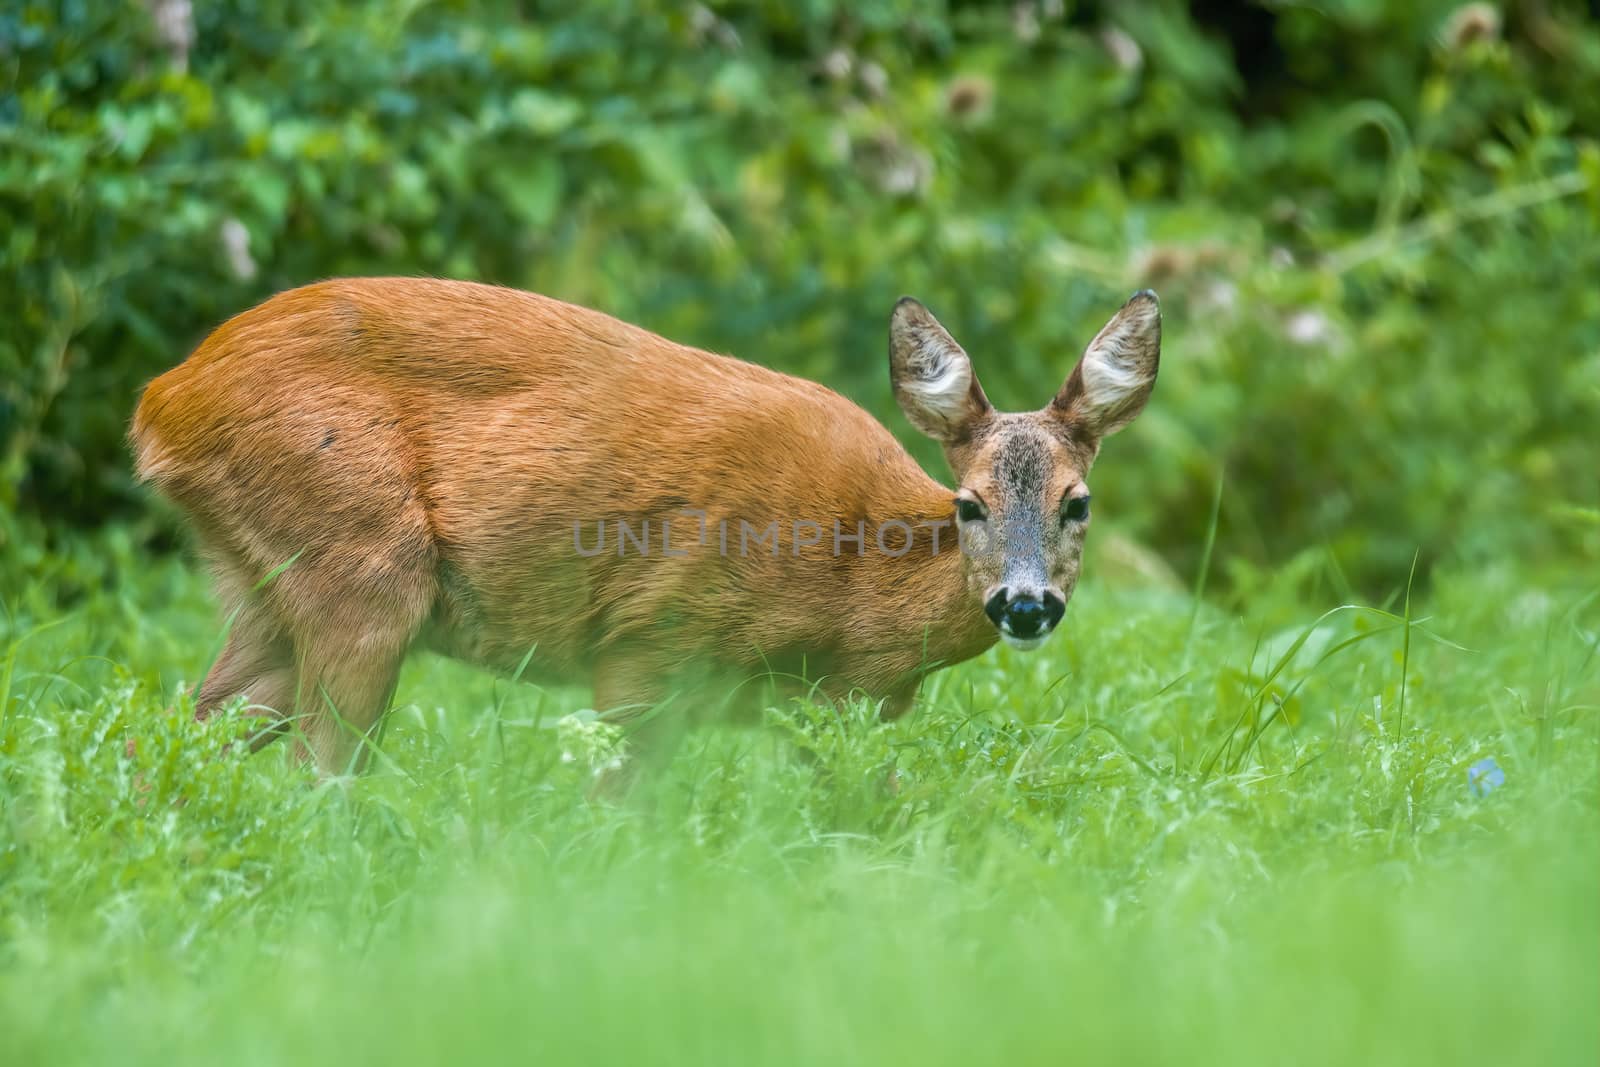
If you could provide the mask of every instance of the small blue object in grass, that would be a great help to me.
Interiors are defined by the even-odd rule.
[[[1469,787],[1475,796],[1483,797],[1505,783],[1505,774],[1492,757],[1481,760],[1469,767],[1468,771]]]

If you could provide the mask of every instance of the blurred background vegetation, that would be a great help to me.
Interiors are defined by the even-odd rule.
[[[582,5],[409,0],[13,0],[0,9],[0,568],[71,587],[98,579],[62,563],[84,529],[111,530],[132,556],[174,545],[173,522],[133,485],[122,435],[142,382],[179,360],[217,323],[275,291],[334,274],[419,273],[491,280],[593,305],[673,337],[829,382],[911,438],[888,397],[885,316],[901,292],[924,298],[972,352],[991,398],[1006,408],[1036,407],[1049,398],[1086,340],[1132,288],[1156,286],[1165,302],[1167,355],[1155,401],[1136,427],[1110,446],[1094,488],[1126,541],[1187,582],[1198,568],[1221,483],[1217,552],[1234,587],[1296,563],[1346,590],[1381,595],[1403,584],[1412,562],[1504,560],[1561,573],[1600,560],[1600,33],[1595,3],[1165,2],[912,3],[907,0],[656,0]],[[936,473],[943,470],[926,442],[908,441]]]

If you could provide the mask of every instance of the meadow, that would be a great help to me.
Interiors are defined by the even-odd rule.
[[[528,0],[125,0],[22,3],[0,9],[0,1064],[587,1063],[1593,1064],[1600,1049],[1600,325],[1600,29],[1592,3],[1180,3],[708,0],[549,5]],[[594,725],[587,691],[535,688],[419,654],[406,668],[367,774],[319,781],[280,744],[246,756],[237,714],[196,724],[191,699],[227,628],[177,513],[133,479],[124,435],[140,389],[224,320],[280,290],[332,275],[441,275],[510,284],[598,308],[671,337],[827,383],[883,420],[938,478],[948,472],[894,408],[884,361],[887,316],[902,293],[924,299],[969,351],[991,401],[1009,411],[1046,403],[1095,329],[1137,288],[1161,293],[1164,361],[1150,406],[1098,459],[1083,579],[1058,632],[1033,654],[1001,647],[932,677],[911,716],[884,726],[869,705],[774,704],[758,726],[704,725],[626,798],[592,795],[627,739]]]
[[[225,748],[238,722],[192,723],[182,686],[200,675],[218,635],[200,578],[180,560],[150,565],[106,542],[106,589],[9,645],[1,686],[0,777],[7,798],[0,861],[0,1030],[10,1063],[412,1063],[535,1058],[557,1062],[1589,1063],[1597,1046],[1600,736],[1600,601],[1590,592],[1530,588],[1510,568],[1440,576],[1423,602],[1340,608],[1304,582],[1225,607],[1095,560],[1061,630],[1040,653],[1000,649],[935,677],[913,717],[884,727],[868,708],[775,707],[762,728],[706,727],[690,735],[673,763],[621,802],[585,797],[614,748],[581,714],[584,694],[514,684],[425,657],[408,666],[369,774],[319,783],[279,745],[251,758]]]

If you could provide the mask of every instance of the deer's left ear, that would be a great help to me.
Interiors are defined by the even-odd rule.
[[[977,379],[969,357],[925,306],[906,296],[895,305],[890,324],[890,378],[895,398],[910,422],[927,435],[948,445],[968,438],[992,410]]]
[[[1099,438],[1123,428],[1141,412],[1153,389],[1159,367],[1161,322],[1159,304],[1155,293],[1147,289],[1136,293],[1097,334],[1052,403],[1051,409],[1091,436]]]

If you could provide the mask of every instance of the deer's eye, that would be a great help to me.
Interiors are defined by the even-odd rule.
[[[1084,495],[1070,498],[1063,503],[1062,514],[1063,521],[1076,522],[1083,522],[1088,519],[1090,511],[1090,496]]]
[[[987,512],[981,503],[971,498],[962,497],[956,499],[957,518],[962,522],[970,522],[981,521],[987,517]]]

